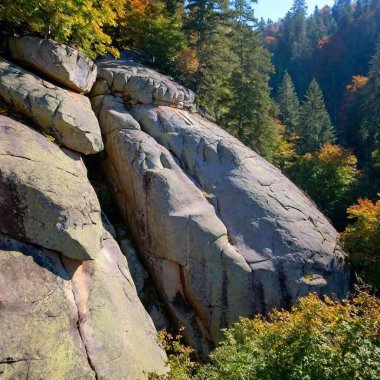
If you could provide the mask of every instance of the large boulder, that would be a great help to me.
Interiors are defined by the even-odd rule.
[[[150,318],[143,307],[138,297],[128,269],[127,262],[116,243],[108,233],[104,232],[103,248],[97,260],[83,262],[62,258],[58,253],[20,242],[0,234],[0,379],[83,379],[114,380],[125,379],[138,380],[147,379],[149,373],[165,374],[165,354],[156,342],[156,331]]]
[[[156,143],[150,136],[139,130],[126,129],[113,132],[107,138],[106,148],[107,154],[106,169],[111,187],[122,212],[132,231],[140,251],[173,318],[179,326],[185,326],[185,337],[202,353],[207,353],[212,346],[212,342],[217,342],[221,335],[220,329],[229,325],[235,321],[242,315],[253,315],[255,308],[255,302],[250,283],[251,272],[249,266],[229,242],[226,228],[217,217],[213,208],[195,185],[180,169],[167,150]]]
[[[29,36],[22,37],[12,37],[9,41],[9,49],[11,58],[33,69],[58,83],[59,84],[72,90],[82,93],[89,93],[96,79],[97,68],[94,62],[89,58],[81,53],[77,50],[61,44],[49,39],[41,39],[37,37]]]
[[[174,82],[168,77],[138,63],[133,62],[129,60],[102,60],[97,63],[98,67],[98,79],[92,92],[92,96],[99,95],[106,95],[112,93],[117,94],[129,102],[148,104],[165,104],[183,108],[189,108],[193,105],[195,98],[195,94],[190,90]]]
[[[12,108],[14,112],[18,112],[32,119],[34,123],[44,130],[56,137],[58,142],[70,149],[85,154],[92,154],[101,151],[103,147],[99,125],[96,117],[91,108],[89,99],[85,96],[68,91],[54,85],[26,71],[0,57],[0,95]]]
[[[257,313],[267,313],[275,307],[288,307],[296,303],[299,297],[315,292],[321,296],[325,294],[339,298],[345,297],[350,289],[350,272],[344,262],[345,256],[339,245],[337,232],[309,199],[279,171],[262,158],[217,126],[196,115],[180,109],[166,106],[128,104],[122,93],[117,91],[112,95],[95,95],[92,100],[106,141],[106,173],[118,205],[131,229],[142,256],[176,322],[186,327],[185,336],[203,354],[220,339],[220,329],[232,324],[241,316],[251,316]]]
[[[102,225],[100,211],[100,206],[95,193],[87,179],[85,170],[79,155],[68,151],[63,151],[56,145],[34,130],[5,116],[0,116],[0,231],[19,239],[56,251],[75,259],[86,259],[95,258],[101,248]]]
[[[180,163],[185,172],[193,178],[213,205],[216,213],[226,227],[232,243],[251,268],[255,287],[260,295],[261,312],[266,313],[274,307],[290,306],[297,302],[297,298],[317,289],[319,294],[325,293],[339,297],[344,297],[348,291],[349,277],[343,266],[345,256],[339,244],[339,237],[337,232],[309,198],[304,195],[295,185],[278,170],[257,154],[216,125],[197,115],[168,107],[137,106],[131,111],[145,132],[152,136],[158,143],[167,148]]]

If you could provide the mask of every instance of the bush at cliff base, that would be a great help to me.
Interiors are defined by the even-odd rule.
[[[353,379],[372,380],[380,379],[380,300],[365,293],[360,293],[351,301],[335,302],[326,297],[322,302],[315,294],[301,299],[299,305],[290,311],[273,311],[267,319],[260,316],[250,319],[243,319],[232,327],[224,331],[224,339],[211,355],[209,365],[195,365],[191,362],[189,350],[183,349],[177,345],[170,344],[170,350],[174,347],[176,352],[169,354],[169,365],[171,369],[169,379],[176,380],[217,380],[285,380],[289,379],[300,380],[349,380]]]

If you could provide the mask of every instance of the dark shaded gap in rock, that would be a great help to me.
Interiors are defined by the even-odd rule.
[[[138,293],[139,298],[148,314],[156,307],[163,312],[164,316],[167,320],[172,321],[171,315],[164,301],[160,295],[148,268],[149,266],[140,254],[128,224],[124,219],[115,202],[112,192],[107,183],[104,165],[105,151],[96,155],[87,156],[83,157],[84,162],[88,171],[88,177],[98,197],[101,207],[102,212],[108,220],[110,225],[103,223],[105,227],[114,237],[120,248],[122,240],[128,240],[136,251],[140,263],[148,275],[144,280],[142,291]],[[132,277],[136,284],[136,275],[130,265],[129,267]],[[110,230],[109,225],[115,231]]]

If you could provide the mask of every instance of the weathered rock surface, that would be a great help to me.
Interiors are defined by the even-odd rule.
[[[145,104],[165,104],[174,106],[187,108],[193,105],[195,98],[195,94],[190,90],[170,80],[170,78],[140,64],[129,61],[102,60],[97,63],[98,67],[98,79],[91,95],[106,95],[112,92],[123,97],[128,101]]]
[[[159,106],[154,100],[146,99],[142,103],[154,103],[150,105],[136,105],[125,97],[125,91],[112,81],[120,74],[120,63],[108,63],[107,74],[100,70],[99,80],[107,80],[107,92],[96,92],[92,102],[106,140],[106,171],[117,202],[134,235],[141,254],[172,314],[179,325],[185,325],[187,338],[203,353],[220,338],[219,329],[231,324],[241,316],[268,312],[274,307],[287,307],[297,302],[298,297],[314,292],[320,295],[327,294],[341,298],[346,296],[350,288],[350,273],[344,263],[344,254],[338,244],[338,234],[310,200],[278,170],[216,125],[177,107]],[[124,68],[123,72],[133,70],[132,66]]]
[[[120,130],[108,136],[106,145],[108,155],[106,170],[118,202],[131,229],[146,263],[173,316],[179,325],[185,326],[188,339],[203,352],[207,352],[211,347],[208,342],[220,339],[220,329],[237,320],[240,315],[250,315],[254,308],[252,289],[249,285],[251,275],[249,267],[244,260],[228,242],[227,231],[215,214],[213,208],[189,178],[182,172],[166,149],[160,146],[150,137],[143,132],[136,130]]]
[[[37,37],[29,36],[19,38],[15,37],[9,39],[9,48],[11,56],[13,59],[41,73],[60,84],[73,90],[82,93],[89,93],[96,79],[97,68],[94,62],[89,58],[82,54],[77,50],[48,39],[41,39]]]
[[[104,229],[96,196],[86,177],[85,169],[78,155],[69,151],[62,151],[54,144],[30,128],[7,117],[0,116],[0,378],[5,380],[12,379],[128,379],[135,380],[146,379],[150,372],[161,374],[165,372],[165,355],[156,341],[156,331],[150,318],[140,302],[124,256],[112,236]],[[94,260],[81,261],[89,258]]]
[[[80,157],[76,154],[69,151],[65,152],[34,130],[7,117],[0,116],[0,231],[18,238],[61,253],[75,259],[86,259],[95,258],[101,248],[102,225],[100,211],[100,206],[95,193],[88,181]]]
[[[97,153],[103,149],[103,145],[98,121],[91,108],[89,99],[84,96],[60,88],[24,70],[0,57],[0,95],[14,110],[32,119],[36,124],[47,132],[54,134],[58,141],[70,149],[85,154]]]
[[[0,377],[5,380],[12,379],[98,379],[111,380],[128,379],[135,380],[146,379],[148,373],[165,373],[165,355],[156,342],[156,332],[151,320],[141,304],[130,276],[126,260],[120,251],[116,243],[108,233],[104,232],[103,250],[96,260],[83,262],[62,258],[59,254],[17,241],[0,234]]]
[[[308,198],[278,170],[254,152],[214,124],[196,115],[192,115],[185,111],[166,107],[141,107],[137,106],[132,112],[144,131],[153,137],[173,154],[210,200],[217,214],[225,225],[234,246],[251,268],[255,285],[262,292],[261,296],[262,312],[266,312],[275,307],[290,305],[296,303],[298,297],[309,293],[312,288],[321,294],[326,292],[343,298],[348,289],[348,281],[347,274],[341,266],[344,260],[344,255],[338,243],[338,234],[328,221]]]

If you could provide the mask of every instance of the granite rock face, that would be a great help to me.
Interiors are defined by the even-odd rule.
[[[137,63],[130,61],[116,60],[102,60],[98,62],[98,79],[92,92],[92,96],[99,95],[106,95],[110,93],[117,94],[121,96],[128,101],[145,104],[164,104],[184,108],[188,108],[193,105],[195,98],[195,94],[190,90],[174,82],[168,77],[158,73],[154,70]]]
[[[111,229],[101,218],[99,204],[94,191],[87,178],[85,168],[78,154],[68,151],[64,151],[29,127],[4,116],[0,117],[0,378],[5,379],[133,379],[147,379],[149,373],[166,373],[164,352],[156,341],[156,332],[151,319],[140,302],[125,258],[116,242],[105,228]]]
[[[107,62],[105,72],[101,67],[92,97],[93,107],[99,118],[106,148],[106,172],[117,203],[132,231],[140,252],[175,321],[186,327],[185,336],[203,355],[220,339],[219,330],[237,321],[239,317],[269,312],[273,307],[287,307],[297,302],[298,297],[314,292],[342,298],[349,293],[351,281],[350,272],[345,263],[345,256],[339,245],[337,232],[309,199],[277,169],[216,125],[173,104],[162,105],[137,86],[132,96],[126,96],[126,85],[135,67],[127,62]],[[145,76],[144,83],[155,83],[156,73],[151,78],[151,69],[138,71]]]
[[[76,50],[65,45],[59,44],[52,40],[48,39],[41,39],[37,37],[29,36],[25,36],[20,38],[14,37],[9,40],[9,47],[11,58],[29,67],[51,79],[63,86],[80,93],[89,93],[96,79],[97,68],[94,62],[90,59]]]
[[[103,239],[103,247],[97,259],[92,261],[75,261],[61,256],[57,253],[15,240],[0,234],[0,332],[0,376],[4,379],[115,379],[146,379],[149,373],[165,374],[165,354],[156,342],[156,331],[150,318],[142,306],[129,273],[127,262],[113,238],[104,230]]]
[[[87,179],[84,166],[79,155],[69,151],[65,152],[37,132],[28,127],[5,116],[0,116],[0,231],[20,239],[63,254],[74,259],[82,260],[95,258],[101,248],[102,225],[99,202],[93,189]]]
[[[278,170],[257,154],[214,124],[196,115],[192,115],[185,111],[166,107],[138,107],[133,108],[132,113],[144,131],[154,138],[161,145],[168,149],[179,162],[187,174],[191,176],[213,204],[216,213],[226,227],[233,245],[251,268],[257,293],[256,298],[260,296],[261,312],[265,313],[273,308],[293,305],[299,297],[312,292],[333,294],[343,298],[347,290],[347,277],[342,267],[344,255],[338,242],[338,234],[328,221],[308,198]]]
[[[82,95],[62,89],[11,63],[0,57],[0,96],[17,112],[29,117],[38,126],[45,131],[54,135],[58,141],[68,148],[83,154],[93,154],[103,150],[103,145],[98,121],[92,110],[89,99]]]

